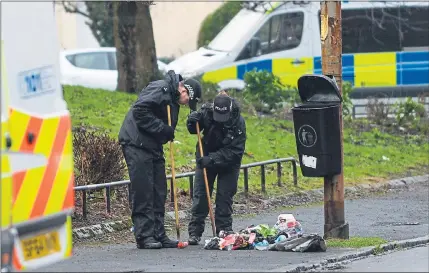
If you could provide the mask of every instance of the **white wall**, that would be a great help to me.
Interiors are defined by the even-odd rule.
[[[173,55],[177,57],[186,53],[193,51],[197,48],[197,44],[198,32],[201,24],[208,14],[212,13],[216,9],[224,2],[204,1],[206,2],[194,2],[157,2],[150,8],[153,25],[157,55],[169,57]]]
[[[168,57],[173,56],[177,57],[191,51],[197,49],[197,38],[200,25],[207,15],[212,12],[223,3],[210,0],[205,2],[158,2],[150,8],[153,25],[157,55],[160,57],[166,56]],[[83,15],[66,13],[63,8],[61,3],[56,6],[56,17],[61,45],[65,49],[93,47],[100,47],[88,26],[85,23],[86,19]],[[84,7],[84,2],[75,2]]]
[[[60,4],[55,4],[55,14],[57,26],[58,33],[61,47],[64,49],[75,48],[76,42],[76,17],[74,14],[66,13]]]
[[[65,49],[86,48],[91,47],[100,47],[98,42],[93,35],[89,27],[85,24],[86,18],[82,15],[78,14],[66,13],[62,5],[63,4],[57,4],[55,10],[56,18],[60,41],[62,48]],[[81,10],[86,11],[86,7],[83,2],[75,2]]]
[[[98,42],[93,35],[91,30],[90,29],[86,24],[87,19],[83,16],[81,15],[77,15],[76,18],[76,26],[77,30],[76,35],[76,47],[78,48],[99,47],[99,43]],[[80,10],[86,12],[86,5],[82,2],[76,2]]]

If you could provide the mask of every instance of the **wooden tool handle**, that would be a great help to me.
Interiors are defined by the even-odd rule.
[[[177,238],[180,242],[180,229],[178,213],[178,212],[177,191],[175,170],[174,151],[174,145],[173,141],[170,141],[170,151],[171,169],[172,175],[173,189],[174,202],[176,226]],[[171,126],[171,120],[170,105],[167,105],[168,121],[169,126]]]
[[[203,168],[204,179],[206,191],[208,205],[210,218],[211,220],[213,235],[213,237],[216,237],[216,231],[214,217],[211,203],[210,192],[207,175],[206,168]],[[202,157],[204,156],[203,150],[201,137],[200,132],[199,124],[197,121],[196,126],[198,138],[199,148],[201,158]]]

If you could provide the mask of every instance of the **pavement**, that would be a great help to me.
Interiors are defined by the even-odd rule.
[[[127,244],[105,245],[83,245],[74,247],[74,256],[70,259],[39,270],[46,272],[101,272],[105,271],[116,272],[146,272],[155,271],[159,272],[168,271],[182,272],[223,271],[235,272],[242,271],[273,271],[277,269],[309,262],[323,260],[356,250],[337,248],[329,248],[325,253],[300,253],[265,251],[213,251],[201,249],[204,246],[190,246],[184,249],[140,250],[136,249],[134,244]],[[428,235],[429,225],[428,215],[429,211],[428,195],[429,182],[412,185],[408,190],[370,198],[351,200],[345,200],[345,216],[350,228],[350,237],[381,237],[389,241],[409,239]],[[238,230],[252,224],[274,224],[279,213],[293,213],[301,223],[305,233],[317,233],[323,236],[324,214],[323,205],[309,207],[300,207],[292,209],[285,209],[262,214],[249,218],[234,219],[234,228]],[[210,237],[211,229],[209,223],[206,227],[206,239]],[[186,238],[184,232],[181,236]]]
[[[328,270],[331,272],[429,272],[429,249],[428,245],[388,253],[378,256],[373,256],[352,262],[344,266],[338,270]],[[325,272],[324,270],[319,272]]]

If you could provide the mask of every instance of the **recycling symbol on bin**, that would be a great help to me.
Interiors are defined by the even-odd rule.
[[[298,138],[302,146],[307,147],[307,148],[312,147],[316,144],[317,140],[317,134],[315,130],[312,126],[308,125],[303,125],[299,128],[298,133]]]

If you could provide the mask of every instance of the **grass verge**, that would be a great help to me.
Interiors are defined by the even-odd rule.
[[[328,247],[342,248],[358,248],[376,246],[387,243],[385,239],[377,237],[352,237],[348,240],[338,239],[330,239],[326,240],[326,243]]]
[[[429,166],[429,144],[425,135],[395,135],[384,132],[382,128],[363,126],[356,126],[355,122],[345,123],[344,134],[344,177],[346,187],[361,183],[376,183],[396,176],[420,174]],[[82,125],[91,126],[109,133],[112,138],[116,138],[124,117],[130,106],[136,99],[137,95],[71,86],[64,86],[65,98],[71,111],[73,126]],[[243,114],[246,120],[248,136],[243,164],[276,158],[289,157],[297,157],[296,147],[292,121],[272,118],[261,118]],[[186,117],[189,112],[188,107],[182,107],[177,128],[175,149],[176,173],[194,171],[194,154],[196,149],[197,137],[188,133],[185,124]],[[299,187],[295,189],[292,183],[292,167],[286,162],[283,166],[283,188],[276,187],[277,177],[275,165],[266,166],[266,183],[267,191],[272,194],[279,193],[285,190],[301,190],[319,188],[323,186],[323,179],[303,177],[298,166],[298,179]],[[250,190],[256,192],[260,191],[260,168],[253,168],[249,170]],[[178,187],[185,189],[189,188],[187,179],[177,179]],[[165,145],[166,160],[168,172],[170,167],[168,145]],[[243,178],[241,174],[239,184],[243,187]]]

